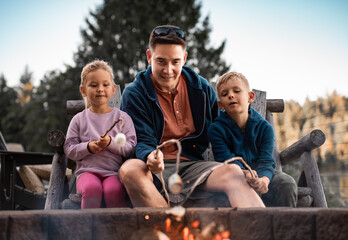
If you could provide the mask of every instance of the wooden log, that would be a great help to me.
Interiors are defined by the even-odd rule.
[[[308,187],[312,189],[312,195],[314,199],[313,202],[313,207],[320,207],[327,208],[327,204],[322,184],[319,173],[318,165],[317,165],[314,154],[313,152],[304,152],[301,157],[302,162],[305,175],[307,184]]]
[[[63,132],[58,130],[53,130],[55,131],[52,131],[48,134],[47,141],[52,148],[53,148],[56,153],[60,154],[64,153],[64,149],[63,148],[65,140],[65,136]]]
[[[46,199],[45,206],[45,210],[50,209],[59,209],[59,204],[63,199],[64,189],[65,173],[66,175],[67,158],[64,153],[63,146],[65,141],[65,137],[64,133],[58,130],[56,130],[49,133],[47,140],[50,145],[56,152],[53,157],[52,166],[52,170],[49,182],[49,186]]]
[[[266,102],[266,109],[270,111],[271,112],[275,112],[280,113],[284,111],[284,100],[282,99],[267,99]]]
[[[84,110],[85,108],[85,104],[83,100],[68,100],[66,104],[67,114],[72,115],[74,115]]]
[[[59,203],[63,200],[64,190],[65,173],[66,173],[67,158],[64,154],[60,154],[56,153],[53,158],[52,165],[52,169],[47,196],[45,204],[45,210],[52,209],[58,209],[59,207]]]
[[[303,153],[307,151],[308,152],[320,146],[325,142],[326,138],[324,133],[320,130],[316,129],[311,132],[303,137],[299,140],[281,152],[280,155],[281,162],[283,165],[293,161],[299,159]]]

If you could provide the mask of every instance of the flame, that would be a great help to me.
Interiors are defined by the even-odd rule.
[[[183,236],[183,240],[189,240],[189,237],[190,231],[188,227],[184,227],[184,229],[182,231]]]
[[[150,216],[149,215],[145,215],[145,219],[148,220],[149,220]]]
[[[221,234],[221,237],[224,239],[229,239],[230,233],[227,229],[225,232],[224,230]]]
[[[165,228],[166,232],[170,232],[171,228],[171,219],[169,218],[168,217],[165,221]]]
[[[191,223],[192,228],[198,228],[200,224],[198,220],[194,221]]]

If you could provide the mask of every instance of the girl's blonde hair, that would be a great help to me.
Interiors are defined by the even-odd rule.
[[[86,66],[82,69],[81,76],[81,81],[80,86],[84,87],[86,85],[87,79],[87,75],[92,72],[101,69],[106,71],[110,74],[111,82],[113,85],[114,83],[114,76],[112,68],[108,63],[102,60],[95,60],[85,65]],[[87,97],[83,97],[85,103],[85,107],[87,108],[90,107],[90,103],[88,101]]]
[[[250,91],[250,88],[249,83],[245,76],[243,74],[236,72],[228,72],[219,77],[219,79],[217,81],[216,88],[219,99],[220,97],[220,91],[221,85],[225,83],[229,80],[231,79],[235,79],[237,78],[241,80],[246,86],[249,91]]]

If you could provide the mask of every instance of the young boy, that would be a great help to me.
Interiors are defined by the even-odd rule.
[[[273,157],[273,148],[274,134],[272,126],[254,109],[250,105],[255,99],[255,93],[251,91],[247,80],[242,74],[234,72],[229,72],[220,77],[217,84],[217,93],[219,98],[218,105],[222,111],[214,123],[210,125],[208,132],[208,136],[213,149],[215,160],[222,162],[236,156],[241,156],[253,170],[256,177],[254,177],[237,161],[233,162],[242,168],[248,183],[257,192],[263,194],[262,198],[267,206],[291,206],[295,207],[297,196],[296,182],[289,175],[279,172],[275,172],[275,161]]]

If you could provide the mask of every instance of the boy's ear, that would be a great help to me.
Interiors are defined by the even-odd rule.
[[[86,97],[87,95],[85,91],[85,89],[83,85],[80,85],[80,91],[83,97]]]
[[[220,100],[219,101],[218,99],[217,104],[222,111],[224,110],[224,108]]]
[[[248,102],[251,103],[255,100],[255,93],[253,91],[249,91],[248,96],[249,94],[249,97]]]

